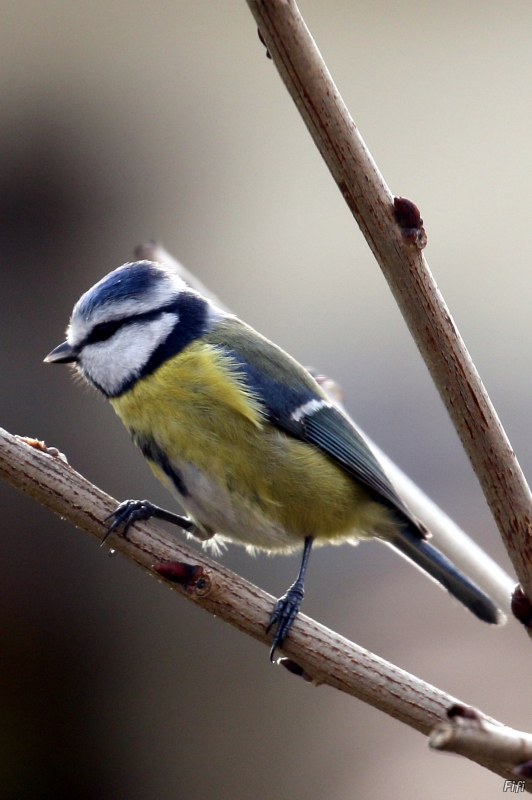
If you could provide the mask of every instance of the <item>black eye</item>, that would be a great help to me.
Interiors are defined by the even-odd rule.
[[[107,340],[122,326],[122,321],[114,320],[96,325],[87,338],[86,344],[90,344],[98,342],[102,342]]]

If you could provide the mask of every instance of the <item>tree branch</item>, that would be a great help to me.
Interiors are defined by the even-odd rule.
[[[446,719],[446,709],[461,702],[351,642],[300,613],[282,650],[292,659],[285,665],[310,679],[316,685],[327,684],[362,700],[427,735],[437,723]],[[152,524],[139,522],[131,529],[126,539],[117,534],[110,538],[112,548],[193,602],[265,644],[270,644],[271,636],[264,632],[275,601],[270,595]],[[107,528],[106,517],[116,508],[117,502],[74,470],[55,448],[48,448],[41,442],[14,436],[0,428],[0,477],[46,506],[69,522],[101,540]],[[509,780],[514,776],[507,768],[473,752],[471,759]],[[478,712],[480,716],[495,725],[500,724]],[[528,787],[532,792],[532,781]]]
[[[532,495],[513,451],[478,374],[419,248],[423,243],[412,237],[398,221],[392,196],[363,141],[293,0],[247,0],[263,39],[284,82],[379,264],[450,415],[477,476],[527,598],[532,599]]]

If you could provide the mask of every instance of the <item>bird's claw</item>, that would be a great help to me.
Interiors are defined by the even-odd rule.
[[[277,601],[270,618],[266,631],[268,633],[273,626],[277,625],[270,652],[270,659],[273,663],[276,649],[282,646],[300,609],[304,594],[303,583],[297,580],[288,590],[285,595]]]
[[[153,514],[153,506],[148,500],[126,500],[119,504],[115,510],[103,520],[106,521],[114,517],[100,544],[103,545],[107,539],[119,526],[124,525],[122,535],[126,536],[129,529],[134,523],[140,520],[148,520]]]

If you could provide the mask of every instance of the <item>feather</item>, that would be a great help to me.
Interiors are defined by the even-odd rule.
[[[267,418],[278,427],[299,439],[318,448],[370,491],[373,498],[390,508],[420,537],[426,537],[426,531],[415,519],[398,495],[380,465],[363,438],[349,420],[332,404],[310,373],[280,348],[234,317],[222,320],[206,338],[230,354],[237,369],[251,391],[265,408]]]

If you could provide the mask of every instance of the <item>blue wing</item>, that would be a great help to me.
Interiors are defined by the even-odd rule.
[[[238,373],[244,380],[250,390],[263,406],[267,417],[271,422],[292,435],[319,448],[368,489],[377,499],[391,508],[421,536],[425,536],[425,531],[413,517],[394,489],[379,463],[360,434],[353,425],[330,401],[308,371],[278,347],[232,317],[219,342],[233,362]],[[249,334],[245,337],[239,334],[242,327]]]

